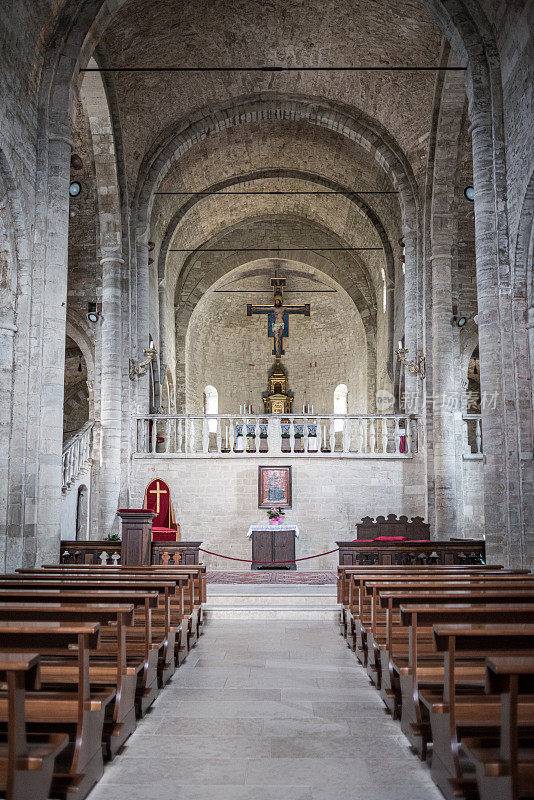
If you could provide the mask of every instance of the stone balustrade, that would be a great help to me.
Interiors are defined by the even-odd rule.
[[[315,457],[380,458],[411,458],[418,450],[421,420],[416,416],[398,415],[307,415],[303,414],[277,415],[222,415],[140,415],[137,420],[137,453],[158,456],[185,457],[189,456],[224,457],[245,456],[249,454],[274,456],[288,454],[304,454]]]
[[[482,419],[482,414],[467,413],[463,415],[464,425],[464,442],[465,446],[464,453],[464,458],[483,459]]]
[[[93,421],[87,421],[84,426],[66,441],[63,446],[62,461],[63,472],[62,487],[63,493],[75,482],[81,471],[87,468],[91,464],[93,443],[92,434],[94,423]]]

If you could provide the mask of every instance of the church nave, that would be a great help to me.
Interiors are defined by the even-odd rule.
[[[162,800],[365,800],[371,796],[386,800],[439,800],[442,796],[432,782],[428,768],[412,753],[397,723],[386,714],[378,694],[330,620],[309,621],[267,620],[248,621],[215,619],[207,624],[200,640],[128,742],[91,793],[91,800],[143,800],[148,796]]]

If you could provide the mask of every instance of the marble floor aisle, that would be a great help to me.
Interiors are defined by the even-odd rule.
[[[333,624],[322,620],[300,623],[272,620],[249,621],[210,620],[199,643],[169,684],[91,794],[91,800],[296,800],[438,800],[442,797],[429,778],[429,770],[411,752],[398,724],[385,714],[380,700]]]

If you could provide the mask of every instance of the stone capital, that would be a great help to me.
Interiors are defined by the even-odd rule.
[[[67,145],[72,152],[75,148],[75,143],[70,137],[59,134],[49,134],[49,142],[54,142],[63,143]]]
[[[491,121],[488,113],[483,112],[479,112],[474,118],[468,128],[468,135],[472,138],[473,134],[485,129],[491,130]]]
[[[114,256],[106,256],[100,259],[100,265],[104,265],[106,263],[114,262],[122,264],[126,263],[124,258],[122,258],[122,254],[118,254]]]

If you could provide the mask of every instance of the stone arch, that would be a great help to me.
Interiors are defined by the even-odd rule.
[[[93,343],[88,335],[79,324],[72,314],[68,313],[66,321],[66,335],[75,341],[82,353],[87,366],[88,381],[94,381],[95,367],[94,352]]]
[[[275,93],[264,93],[230,100],[217,106],[198,110],[192,122],[190,116],[182,124],[175,124],[160,135],[141,163],[132,205],[132,216],[135,221],[136,243],[137,307],[149,308],[148,255],[148,233],[155,191],[173,164],[192,146],[214,132],[246,123],[280,119],[307,123],[329,129],[358,143],[373,155],[398,191],[405,235],[416,236],[420,207],[420,201],[416,183],[410,163],[394,139],[379,123],[350,107],[328,102],[323,99],[295,95],[281,96]],[[388,327],[390,332],[386,368],[389,379],[393,379],[393,345],[394,305],[391,288],[394,284],[394,267],[389,240],[387,244],[388,260]],[[138,341],[146,341],[148,333],[148,320],[146,315],[138,315]],[[408,271],[414,285],[413,273],[418,271],[416,257],[407,259]],[[385,230],[375,213],[372,223],[379,233]],[[370,209],[358,204],[369,218]],[[162,291],[159,301],[161,311]]]
[[[361,197],[346,187],[324,176],[299,170],[265,170],[238,175],[205,188],[204,192],[217,192],[250,181],[271,177],[288,177],[311,182],[328,189],[341,193],[363,212],[375,229],[383,245],[389,287],[395,287],[395,263],[391,242],[378,213]],[[193,208],[203,197],[196,195],[185,202],[175,213],[166,228],[158,254],[158,280],[161,286],[166,279],[166,266],[169,248],[176,229],[187,212]],[[393,362],[394,291],[389,292],[388,305],[388,358],[387,363],[388,373],[392,376]],[[159,292],[160,306],[160,361],[164,366],[166,362],[165,337],[163,329],[165,292]]]
[[[67,313],[66,326],[66,336],[70,337],[77,345],[82,353],[86,365],[87,373],[87,382],[89,413],[89,419],[95,419],[95,407],[94,390],[95,372],[94,349],[93,344],[87,334],[73,317],[73,315]]]
[[[474,320],[470,319],[466,324],[460,333],[460,346],[461,350],[460,355],[460,369],[462,380],[466,379],[470,359],[475,348],[479,346],[478,327]]]
[[[317,269],[334,279],[347,293],[353,301],[360,315],[365,330],[367,350],[367,381],[368,389],[367,402],[369,410],[374,408],[376,392],[376,375],[377,371],[376,358],[376,304],[373,283],[367,272],[366,266],[355,253],[350,253],[350,271],[342,264],[341,268],[333,269],[333,262],[323,254],[306,252],[306,265]],[[175,368],[177,391],[177,408],[185,407],[185,344],[186,334],[191,314],[202,296],[221,276],[251,260],[246,253],[236,252],[226,255],[225,261],[218,261],[218,271],[211,274],[200,273],[186,302],[175,301],[175,329],[176,345]],[[353,279],[355,268],[360,271],[372,292],[372,301],[365,297]],[[341,244],[330,231],[321,231],[320,225],[310,226],[311,231],[317,230],[328,235],[333,244]],[[208,247],[215,246],[229,232],[224,230],[220,235],[205,243]],[[196,258],[203,254],[193,253],[187,258],[192,270]],[[246,220],[250,227],[252,220]]]
[[[368,118],[360,111],[348,106],[342,106],[323,99],[297,95],[281,96],[275,93],[264,93],[233,99],[216,107],[199,109],[192,123],[189,117],[184,123],[173,124],[172,128],[160,134],[141,164],[134,196],[133,209],[139,231],[147,231],[156,188],[170,168],[186,151],[196,143],[220,130],[251,122],[281,119],[324,127],[356,142],[372,154],[398,190],[405,223],[415,228],[419,201],[416,182],[409,162],[401,149],[388,132],[378,123]]]

